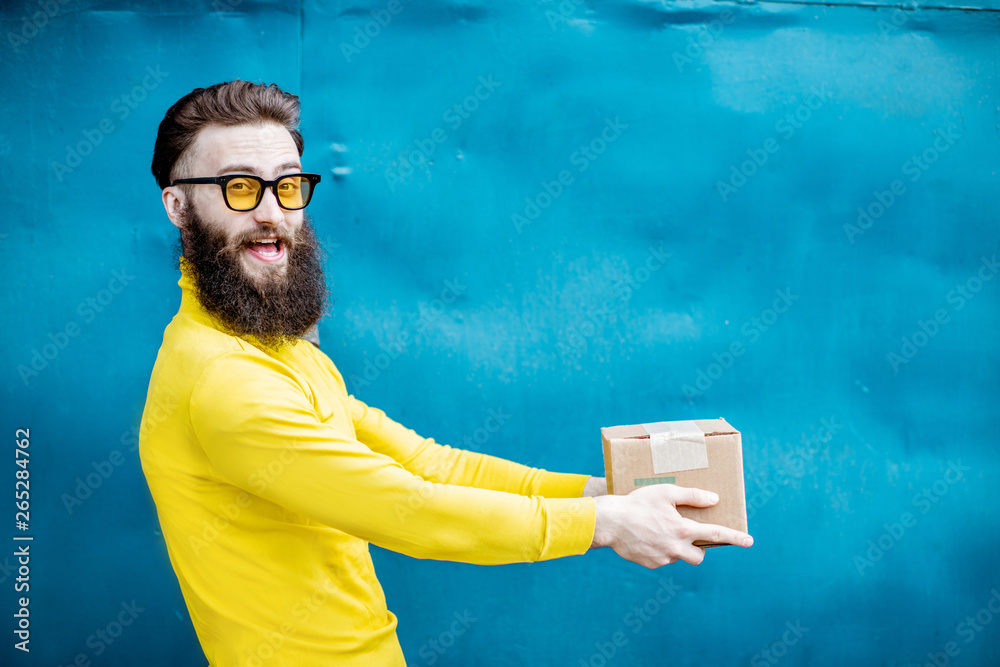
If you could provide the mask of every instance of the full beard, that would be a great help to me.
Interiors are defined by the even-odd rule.
[[[321,262],[322,251],[307,216],[293,237],[277,229],[261,226],[229,239],[224,232],[209,227],[195,211],[186,205],[182,213],[181,244],[183,255],[192,264],[198,299],[204,308],[217,318],[232,335],[251,338],[265,347],[280,348],[298,339],[326,314],[328,291]],[[271,271],[267,265],[261,278],[248,275],[243,265],[248,239],[277,235],[286,251],[285,272]]]

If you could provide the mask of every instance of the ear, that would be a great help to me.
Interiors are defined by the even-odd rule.
[[[178,186],[170,186],[162,190],[162,200],[167,216],[174,225],[179,228],[183,227],[181,213],[184,203],[184,193]]]

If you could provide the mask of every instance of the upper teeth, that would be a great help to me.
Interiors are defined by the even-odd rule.
[[[277,239],[273,238],[271,239],[264,239],[252,241],[252,243],[264,244],[265,243],[272,243],[276,242]]]

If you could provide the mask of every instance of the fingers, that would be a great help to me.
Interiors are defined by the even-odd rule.
[[[678,551],[678,558],[692,565],[699,565],[704,560],[705,554],[705,550],[704,548],[691,545],[687,545]]]
[[[612,515],[619,520],[613,524],[617,529],[607,543],[625,558],[649,568],[655,568],[681,560],[693,565],[699,565],[705,558],[705,548],[695,545],[696,541],[711,544],[730,544],[747,547],[753,545],[753,538],[744,532],[715,524],[703,523],[685,518],[677,511],[676,506],[710,507],[719,502],[718,495],[708,490],[665,484],[643,487],[635,490],[626,497],[620,497],[621,510],[628,510]],[[597,539],[598,531],[597,527],[601,523],[606,500],[614,497],[599,497],[594,500],[599,510],[595,525],[595,545],[601,546]]]
[[[730,544],[738,546],[748,547],[753,544],[753,538],[748,534],[726,527],[713,524],[709,524],[692,521],[694,526],[690,528],[690,536],[692,541],[702,540],[714,544]]]
[[[592,476],[586,480],[583,492],[583,497],[595,497],[605,495],[607,494],[607,481],[605,477],[594,477]]]
[[[719,499],[717,494],[705,490],[693,488],[670,485],[664,485],[664,488],[670,489],[670,496],[675,505],[683,505],[701,507],[709,507],[715,505]]]
[[[691,541],[704,541],[715,544],[729,544],[746,547],[752,546],[753,538],[746,533],[722,526],[691,521],[690,534]],[[673,486],[674,505],[685,505],[701,507],[708,507],[716,504],[719,499],[717,494],[701,489]]]

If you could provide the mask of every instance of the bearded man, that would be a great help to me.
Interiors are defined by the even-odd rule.
[[[273,86],[235,81],[193,90],[168,110],[158,130],[152,164],[167,216],[180,230],[181,307],[166,329],[152,373],[139,435],[141,463],[154,501],[169,557],[203,649],[212,667],[355,665],[406,665],[396,634],[397,617],[389,611],[368,552],[369,542],[414,557],[486,564],[529,562],[581,554],[593,547],[610,546],[625,558],[651,568],[681,560],[699,564],[705,553],[693,541],[750,545],[748,534],[679,517],[676,504],[707,506],[718,501],[709,492],[666,485],[642,488],[625,497],[607,496],[604,478],[532,468],[499,458],[442,445],[416,434],[348,393],[340,372],[326,355],[305,339],[325,313],[328,295],[317,242],[305,211],[322,177],[303,171],[298,98]]]

